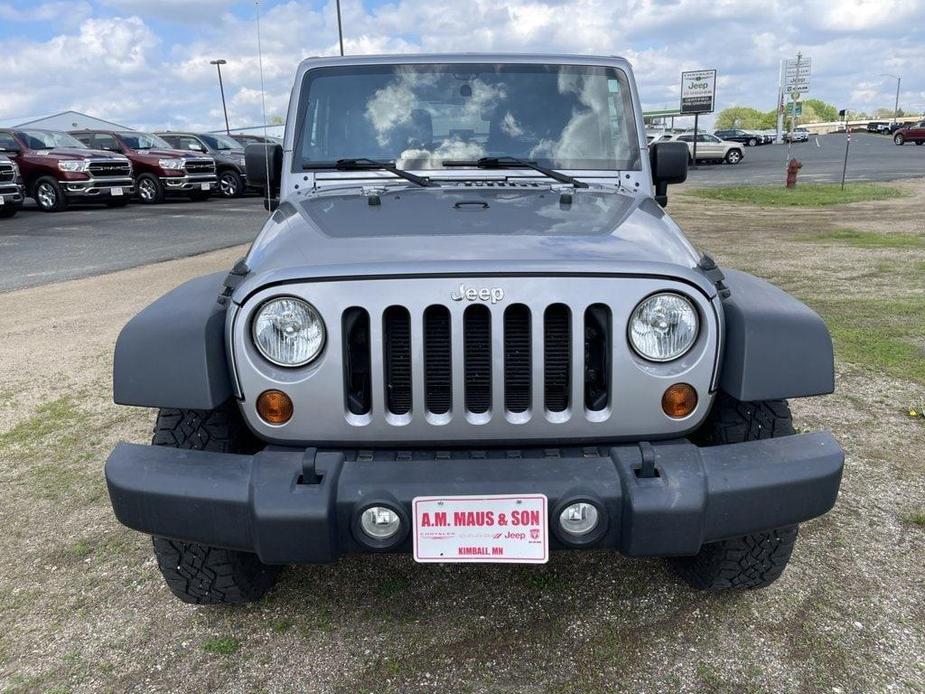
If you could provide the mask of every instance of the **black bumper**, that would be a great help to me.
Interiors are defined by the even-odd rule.
[[[311,563],[331,561],[347,552],[370,551],[353,535],[352,526],[359,511],[377,501],[394,506],[407,518],[414,496],[543,493],[549,498],[550,530],[555,528],[557,504],[582,498],[595,502],[605,513],[606,531],[593,546],[611,548],[633,556],[691,555],[704,543],[802,522],[826,513],[836,501],[845,455],[830,433],[816,433],[700,449],[684,440],[644,444],[623,444],[607,448],[429,452],[324,452],[313,449],[269,448],[253,456],[227,454],[120,443],[106,461],[106,478],[116,517],[126,526],[145,533],[257,553],[265,563]],[[411,539],[408,533],[392,550],[411,551]],[[569,547],[551,534],[552,548]],[[654,459],[654,476],[644,476]]]

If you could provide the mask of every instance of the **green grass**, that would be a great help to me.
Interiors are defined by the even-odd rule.
[[[707,199],[769,207],[819,207],[857,202],[892,199],[906,196],[904,192],[894,187],[870,183],[850,183],[842,191],[839,184],[798,184],[795,189],[787,189],[783,185],[773,186],[732,186],[694,189],[684,194]]]
[[[899,298],[856,298],[841,300],[811,300],[810,304],[823,316],[832,334],[837,353],[845,361],[870,367],[893,377],[925,383],[925,346],[921,343],[925,332],[925,296],[908,296]]]
[[[201,647],[203,651],[214,654],[223,655],[231,655],[235,653],[239,650],[241,643],[237,638],[230,637],[209,639],[203,642]]]
[[[808,237],[799,237],[798,240],[807,241],[823,241],[841,243],[849,246],[861,248],[925,248],[925,235],[901,234],[885,234],[870,232],[865,232],[852,229],[840,229]]]
[[[914,525],[921,528],[925,528],[925,510],[911,512],[903,515],[901,520],[905,523],[910,525]]]

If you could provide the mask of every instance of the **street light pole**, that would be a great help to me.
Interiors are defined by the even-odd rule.
[[[895,103],[894,106],[894,126],[898,121],[898,104],[900,92],[901,76],[893,75],[888,73],[884,73],[880,76],[886,76],[896,80],[897,82]]]
[[[228,63],[225,59],[210,60],[210,64],[216,65],[218,73],[224,116],[226,127],[226,133],[230,135],[230,131],[229,124],[222,79],[221,70],[221,66]]]

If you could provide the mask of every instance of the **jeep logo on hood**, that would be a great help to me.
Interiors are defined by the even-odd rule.
[[[503,300],[504,296],[504,292],[502,288],[498,287],[483,287],[479,288],[467,287],[461,283],[458,288],[452,291],[450,296],[453,301],[461,301],[465,300],[470,301],[485,301],[494,304]]]

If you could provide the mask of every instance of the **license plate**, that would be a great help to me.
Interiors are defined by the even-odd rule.
[[[425,563],[434,562],[473,562],[544,563],[548,561],[549,551],[546,495],[539,494],[522,495],[438,496],[417,497],[412,500],[414,561]]]
[[[201,190],[204,191],[208,191],[211,189],[211,185],[208,183],[202,183],[201,186]]]
[[[114,196],[122,196],[123,194],[123,188],[119,187],[115,187],[111,188],[111,195]]]

